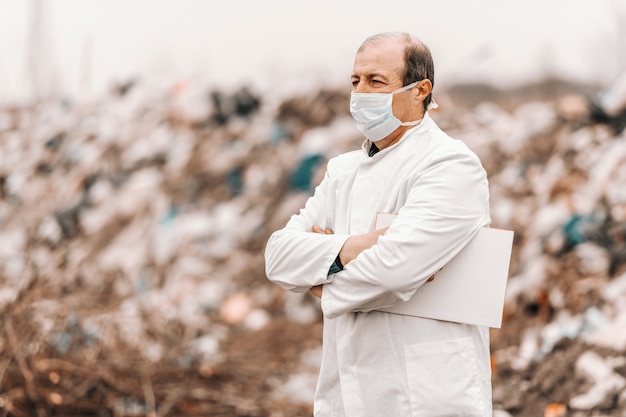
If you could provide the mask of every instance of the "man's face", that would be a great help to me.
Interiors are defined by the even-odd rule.
[[[356,55],[351,79],[354,93],[390,93],[399,88],[403,87],[404,59],[405,44],[401,39],[395,38],[379,39],[370,45]],[[408,91],[396,94],[393,98],[393,113],[401,121],[412,121],[421,118],[419,107],[415,100],[415,88]]]

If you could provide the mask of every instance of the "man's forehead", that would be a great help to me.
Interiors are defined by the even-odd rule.
[[[395,38],[377,40],[367,45],[356,54],[354,62],[354,72],[362,72],[371,75],[377,72],[387,75],[390,73],[396,73],[404,68],[404,43]]]
[[[402,73],[404,66],[404,62],[403,55],[387,49],[377,49],[369,48],[357,53],[355,58],[353,70],[353,75],[364,76],[374,76],[379,75],[387,77],[392,76],[396,76]]]

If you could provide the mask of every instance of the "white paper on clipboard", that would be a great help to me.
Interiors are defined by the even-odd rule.
[[[427,282],[418,289],[412,298],[405,302],[380,310],[391,313],[486,326],[497,328],[501,327],[504,299],[512,249],[513,231],[508,230],[483,227],[471,241],[447,264],[437,273],[433,281]],[[377,213],[376,229],[388,227],[397,215],[387,213]]]

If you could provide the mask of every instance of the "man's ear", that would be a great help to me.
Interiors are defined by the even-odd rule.
[[[431,81],[427,79],[423,79],[416,85],[415,90],[417,94],[415,96],[415,100],[418,102],[423,102],[426,97],[432,92],[432,85]]]

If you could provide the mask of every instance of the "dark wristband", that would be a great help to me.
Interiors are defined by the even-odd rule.
[[[337,256],[335,260],[331,266],[328,272],[328,275],[330,275],[338,272],[342,270],[343,270],[343,265],[340,260],[339,256]]]

